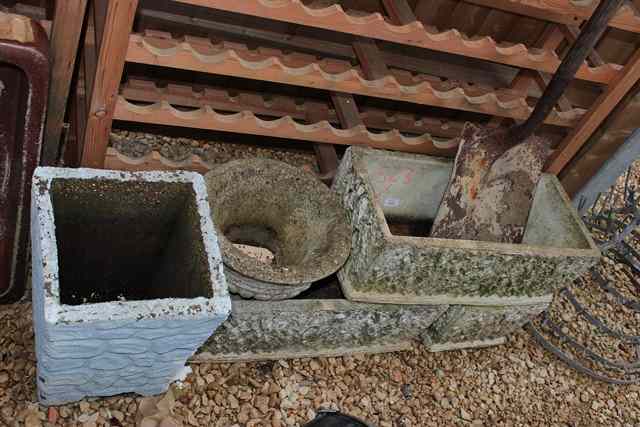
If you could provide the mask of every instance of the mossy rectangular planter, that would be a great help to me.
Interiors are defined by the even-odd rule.
[[[355,303],[340,299],[293,299],[281,301],[232,300],[232,315],[209,339],[194,358],[198,361],[226,362],[231,361],[273,360],[288,358],[323,357],[362,353],[374,353],[407,350],[416,342],[422,341],[430,325],[447,310],[447,306],[373,304]]]
[[[431,325],[423,341],[427,348],[431,351],[442,351],[492,346],[504,343],[506,336],[514,332],[543,311],[547,309],[549,303],[540,303],[536,304],[501,306],[483,306],[453,305]]]
[[[58,404],[78,400],[87,396],[106,396],[129,392],[150,395],[162,392],[184,373],[186,361],[228,316],[231,305],[202,175],[188,172],[154,172],[132,173],[85,169],[38,168],[33,178],[31,219],[32,241],[33,310],[37,363],[38,398],[45,404]]]
[[[428,237],[429,230],[448,182],[452,167],[452,161],[425,156],[355,147],[348,148],[343,158],[333,186],[343,202],[353,229],[351,256],[338,274],[345,296],[352,301],[405,304],[444,304],[501,305],[549,303],[553,291],[575,279],[598,261],[600,254],[555,176],[545,174],[538,184],[522,244],[511,244],[432,238]]]

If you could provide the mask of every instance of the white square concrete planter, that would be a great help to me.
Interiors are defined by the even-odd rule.
[[[57,404],[78,400],[87,396],[105,396],[128,392],[150,395],[163,392],[171,382],[184,374],[186,361],[228,316],[231,306],[215,231],[212,223],[204,180],[198,174],[186,172],[155,172],[133,173],[86,169],[37,168],[33,179],[31,211],[33,299],[39,398],[43,404]]]
[[[554,290],[570,282],[597,262],[600,254],[556,178],[544,174],[537,188],[522,244],[509,244],[432,238],[426,237],[451,174],[452,162],[432,157],[354,147],[350,147],[343,158],[334,185],[347,211],[353,230],[351,256],[338,274],[345,296],[353,301],[406,304],[530,305],[550,302]]]

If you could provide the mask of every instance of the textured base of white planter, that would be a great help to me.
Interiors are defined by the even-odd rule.
[[[74,401],[89,396],[106,396],[129,392],[150,395],[163,392],[171,382],[183,375],[185,362],[226,318],[230,310],[230,300],[224,276],[222,263],[202,176],[186,172],[155,172],[133,173],[85,169],[38,168],[34,176],[32,191],[32,269],[34,322],[36,346],[38,395],[41,402],[50,405]]]

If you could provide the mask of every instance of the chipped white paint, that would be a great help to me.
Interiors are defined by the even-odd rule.
[[[222,262],[203,179],[200,175],[189,172],[145,172],[133,173],[87,169],[37,168],[33,178],[31,223],[32,229],[32,250],[33,310],[36,341],[39,398],[43,404],[57,404],[78,400],[86,396],[105,396],[128,392],[150,395],[165,391],[169,383],[183,375],[185,362],[227,317],[231,308]],[[177,182],[190,184],[194,192],[210,274],[211,298],[169,298],[139,301],[118,301],[78,305],[61,304],[54,212],[50,192],[52,180],[58,178],[66,179],[165,182]]]

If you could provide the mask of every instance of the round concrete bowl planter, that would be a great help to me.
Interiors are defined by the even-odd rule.
[[[86,169],[37,168],[33,179],[31,212],[33,303],[39,398],[43,404],[58,404],[78,400],[87,396],[106,396],[129,392],[151,395],[163,392],[172,381],[185,374],[185,362],[228,316],[231,307],[220,254],[203,179],[200,175],[188,172],[154,172],[132,173]]]
[[[522,245],[433,238],[428,237],[430,225],[434,218],[451,174],[452,161],[427,156],[377,150],[355,146],[348,149],[343,158],[333,185],[347,211],[353,231],[350,257],[338,274],[344,294],[349,300],[372,303],[415,304],[450,304],[450,312],[435,323],[431,335],[434,349],[444,350],[454,343],[459,347],[481,345],[485,338],[500,342],[499,325],[505,324],[504,333],[510,332],[547,307],[554,291],[573,280],[598,262],[600,254],[555,176],[544,174],[537,186]],[[493,324],[487,329],[478,326],[485,323]]]
[[[337,197],[319,180],[307,172],[278,161],[257,158],[228,162],[209,172],[205,177],[215,223],[217,228],[230,290],[245,297],[263,300],[279,300],[293,297],[309,288],[312,282],[319,280],[333,273],[343,265],[349,253],[351,231],[346,219],[346,214]],[[252,257],[238,248],[237,243],[265,249],[273,253],[273,262],[268,262]]]

